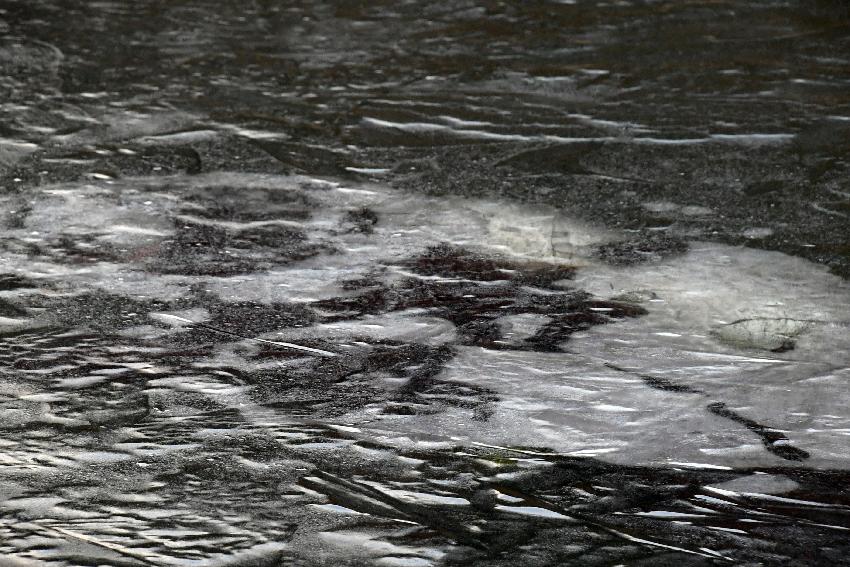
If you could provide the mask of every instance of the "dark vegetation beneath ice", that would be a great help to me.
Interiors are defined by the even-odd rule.
[[[6,380],[15,386],[3,399],[2,439],[13,444],[5,480],[10,488],[4,509],[5,553],[57,563],[108,561],[115,565],[163,564],[196,558],[257,564],[370,565],[386,557],[420,558],[446,565],[488,564],[673,564],[828,562],[841,565],[850,504],[845,472],[776,467],[734,470],[624,466],[559,454],[541,446],[496,447],[455,444],[442,439],[431,448],[391,444],[333,420],[364,410],[385,418],[425,418],[458,409],[487,426],[505,395],[497,390],[445,376],[461,349],[475,347],[498,353],[553,353],[568,348],[573,334],[647,314],[639,296],[603,300],[573,285],[575,265],[525,259],[442,243],[403,257],[379,261],[365,274],[340,280],[338,296],[309,302],[226,300],[206,287],[217,274],[194,274],[197,257],[192,248],[169,257],[175,273],[199,279],[179,298],[146,299],[101,290],[76,292],[60,282],[8,275],[1,279],[5,291],[30,292],[8,304],[14,315],[36,315],[35,327],[1,335]],[[411,312],[450,322],[455,334],[441,343],[350,334],[342,342],[314,332],[319,326]],[[705,410],[753,432],[770,452],[791,463],[809,457],[783,434],[705,395]],[[363,227],[379,228],[388,220],[363,207],[349,210],[331,231],[381,239]],[[249,342],[283,329],[302,329],[298,344],[337,353],[335,357],[308,356],[278,344]],[[682,382],[611,365],[614,370],[642,380],[649,388],[680,395],[704,395],[701,390]],[[295,261],[257,242],[244,249],[222,240],[208,244],[211,249],[251,254],[280,269]],[[537,316],[537,329],[521,339],[506,337],[501,321],[516,316]],[[304,193],[280,216],[306,221],[323,210]],[[245,188],[247,197],[238,213],[244,222],[254,222],[266,207]],[[197,321],[174,326],[156,313],[196,313]],[[220,208],[211,205],[193,216],[221,220]],[[363,541],[386,542],[374,552],[363,552]],[[336,548],[326,542],[343,534],[350,537]],[[139,264],[159,278],[156,267],[140,257]],[[195,203],[194,193],[183,190],[182,200]],[[186,210],[177,204],[173,213],[182,220]],[[345,252],[325,249],[321,252],[332,258]],[[772,500],[774,483],[783,496]]]
[[[201,294],[193,302],[109,305],[110,296],[75,298],[58,310],[69,320],[84,318],[95,332],[50,328],[3,335],[3,356],[11,371],[50,403],[4,400],[5,417],[13,404],[21,417],[1,423],[4,439],[19,442],[30,463],[19,462],[6,473],[7,486],[17,487],[4,516],[8,552],[34,551],[39,544],[87,533],[103,545],[114,539],[106,525],[119,525],[130,534],[165,530],[154,545],[123,538],[118,552],[106,555],[113,564],[137,565],[134,557],[154,557],[142,563],[169,564],[147,551],[173,558],[212,557],[225,550],[235,553],[269,542],[284,543],[306,537],[303,522],[331,531],[341,530],[381,536],[408,549],[450,549],[441,564],[556,564],[607,565],[611,563],[708,565],[721,561],[699,550],[708,548],[747,564],[843,563],[843,530],[850,526],[850,500],[845,473],[799,469],[713,470],[663,469],[605,464],[595,459],[563,457],[541,448],[442,447],[435,450],[397,449],[324,424],[321,420],[359,407],[380,405],[385,414],[408,415],[443,411],[448,405],[465,408],[486,422],[498,393],[439,378],[441,371],[454,355],[454,347],[364,339],[355,353],[310,360],[271,345],[243,352],[252,361],[277,361],[285,364],[253,370],[212,360],[220,344],[234,339],[206,327],[247,335],[335,316],[327,310],[350,308],[345,302],[326,302],[313,310],[286,304],[218,304]],[[118,333],[129,322],[95,315],[80,304],[93,303],[110,312],[125,313],[204,305],[212,315],[203,328],[190,328],[153,340],[134,340]],[[712,489],[714,485],[771,474],[794,487],[781,498]],[[246,556],[248,564],[338,564],[332,557],[315,558],[295,545]],[[250,386],[250,399],[268,414],[260,423],[244,406],[214,395],[213,385]],[[316,523],[308,508],[325,501],[366,515]],[[716,403],[710,410],[758,431],[772,442],[782,437]],[[59,497],[62,507],[25,514],[26,497]],[[467,506],[403,497],[397,490],[429,493],[468,502]],[[109,380],[64,394],[70,380],[108,374]],[[43,473],[89,455],[95,461],[74,464],[72,475]],[[403,380],[403,386],[390,393],[377,384],[385,374]],[[426,305],[440,314],[440,287],[429,289]],[[583,294],[570,306],[577,315],[594,302]],[[194,542],[179,535],[185,529],[210,534]],[[68,556],[57,542],[57,558],[88,557],[89,550]],[[185,384],[183,388],[163,389],[157,378]],[[185,388],[206,375],[207,389]],[[62,523],[69,514],[87,518],[85,523]],[[474,263],[462,265],[467,274],[481,276]],[[238,516],[238,534],[223,526]],[[473,318],[487,317],[487,299]],[[62,448],[58,454],[44,453],[44,444]],[[477,263],[491,268],[495,260],[479,258]],[[539,275],[514,265],[526,278]],[[334,348],[323,341],[306,342],[314,346]],[[34,513],[42,523],[24,523]],[[362,558],[350,564],[371,564],[372,559]],[[434,258],[433,251],[411,263]],[[472,339],[460,332],[459,345]],[[559,326],[562,342],[569,332]],[[120,508],[122,519],[109,518]],[[602,322],[586,317],[584,325]]]

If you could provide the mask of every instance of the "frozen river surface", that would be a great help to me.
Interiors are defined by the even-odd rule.
[[[850,525],[850,185],[850,127],[848,15],[839,3],[788,3],[396,2],[356,3],[54,2],[0,0],[0,116],[0,566],[430,565],[846,565]]]

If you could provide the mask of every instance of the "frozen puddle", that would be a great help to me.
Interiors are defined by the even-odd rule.
[[[752,504],[820,509],[793,469],[847,469],[850,287],[818,266],[777,253],[701,243],[674,257],[619,268],[594,259],[596,249],[622,237],[572,221],[565,212],[506,203],[406,194],[375,184],[355,185],[290,176],[220,173],[206,175],[112,180],[47,187],[0,197],[6,212],[0,283],[4,367],[0,371],[0,481],[0,551],[12,558],[73,565],[76,557],[133,565],[267,564],[313,556],[331,564],[354,553],[360,562],[389,565],[433,565],[468,559],[535,521],[586,550],[604,540],[626,559],[649,549],[699,558],[725,557],[712,547],[719,529],[743,530]],[[621,479],[640,485],[650,478],[667,486],[704,486],[661,506],[635,508]],[[691,526],[702,548],[655,538],[659,520]],[[588,467],[587,479],[564,488],[563,467]],[[787,471],[759,477],[758,467]],[[597,497],[606,512],[591,512]],[[623,517],[608,513],[616,501]]]

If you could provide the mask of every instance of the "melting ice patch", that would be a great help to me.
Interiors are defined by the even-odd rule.
[[[429,435],[442,431],[468,441],[550,448],[565,454],[592,450],[602,459],[626,463],[670,464],[683,460],[727,466],[774,465],[807,457],[788,448],[797,446],[807,453],[810,466],[847,467],[848,391],[850,352],[848,286],[842,280],[803,260],[781,254],[709,244],[697,244],[685,256],[626,269],[588,263],[578,274],[575,284],[601,297],[631,296],[646,299],[647,316],[594,327],[573,337],[562,354],[491,351],[464,347],[445,372],[446,379],[493,388],[500,396],[486,422],[459,408],[430,416],[380,418],[380,427],[409,434],[411,429]]]
[[[808,507],[793,494],[799,482],[781,475],[735,477],[732,468],[781,464],[847,467],[847,285],[810,264],[778,254],[699,243],[677,258],[615,268],[596,260],[595,247],[616,241],[620,235],[576,222],[565,211],[476,199],[426,197],[374,185],[351,185],[298,177],[221,173],[58,185],[31,190],[25,213],[8,224],[0,262],[3,351],[0,458],[6,480],[37,489],[8,492],[0,525],[0,553],[58,563],[81,555],[110,565],[141,559],[164,565],[267,564],[304,558],[392,565],[438,565],[461,547],[501,539],[494,529],[592,529],[607,541],[671,548],[645,530],[639,537],[585,519],[577,508],[520,490],[524,476],[556,473],[554,462],[661,464],[647,474],[711,475],[698,505],[728,508],[731,499]],[[671,512],[659,506],[626,516],[629,522],[712,521],[713,515],[676,504]],[[0,203],[18,208],[21,197],[7,194]],[[602,485],[602,500],[623,490]],[[579,499],[597,497],[575,487]]]
[[[775,464],[796,456],[818,466],[846,466],[848,346],[849,291],[846,283],[805,261],[777,253],[699,243],[679,257],[627,267],[612,267],[592,259],[594,247],[617,239],[619,235],[576,222],[565,211],[476,199],[436,198],[398,192],[376,184],[348,186],[336,182],[257,174],[219,173],[189,177],[151,178],[46,187],[37,192],[20,227],[10,229],[3,269],[44,284],[59,295],[95,289],[145,300],[182,301],[201,290],[222,302],[294,303],[322,313],[321,301],[356,295],[346,282],[371,279],[382,285],[411,278],[439,283],[444,276],[418,274],[406,262],[427,247],[446,242],[485,254],[579,267],[575,281],[565,280],[550,290],[584,289],[596,297],[640,305],[648,314],[576,331],[560,352],[540,353],[521,348],[551,321],[551,315],[516,314],[495,318],[504,338],[499,349],[459,345],[455,325],[426,309],[407,309],[270,330],[246,338],[270,342],[322,340],[323,349],[349,353],[361,339],[456,346],[439,379],[494,392],[483,415],[453,404],[423,415],[386,415],[368,405],[339,419],[364,426],[363,433],[389,439],[440,438],[505,446],[522,445],[630,463],[706,462],[719,465]],[[202,208],[207,192],[219,196],[218,207],[230,199],[227,187],[239,187],[240,209]],[[149,318],[124,336],[162,336]],[[188,262],[190,270],[161,270],[163,249],[169,262]],[[200,266],[225,266],[230,273],[193,273]],[[45,252],[34,257],[17,243],[35,243]],[[281,256],[281,246],[292,246],[292,256]],[[29,317],[44,317],[43,311],[29,310]],[[604,315],[609,306],[591,308]]]

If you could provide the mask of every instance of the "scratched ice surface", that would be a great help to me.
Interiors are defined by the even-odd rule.
[[[847,8],[827,0],[791,2],[352,2],[149,0],[143,2],[0,0],[0,566],[372,565],[406,567],[462,565],[847,565],[850,515],[850,293]]]

